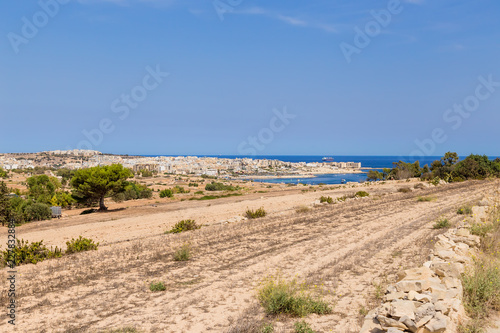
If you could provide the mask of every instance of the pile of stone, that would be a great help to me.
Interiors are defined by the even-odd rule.
[[[439,236],[428,262],[424,263],[422,267],[408,270],[398,274],[398,282],[388,287],[381,306],[369,312],[359,333],[375,333],[379,332],[398,333],[402,332],[423,333],[445,332],[450,333],[457,332],[457,324],[467,319],[462,302],[463,289],[460,277],[466,266],[472,263],[472,257],[480,243],[480,237],[470,234],[467,223],[463,222],[458,226]],[[475,221],[484,220],[487,216],[487,209],[483,203],[482,207],[473,207],[473,216]]]

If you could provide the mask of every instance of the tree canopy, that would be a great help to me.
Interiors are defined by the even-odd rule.
[[[114,164],[109,166],[101,166],[85,169],[81,169],[76,171],[71,181],[71,185],[74,190],[74,196],[90,202],[99,202],[99,210],[108,210],[104,203],[105,196],[121,192],[128,183],[126,181],[128,178],[133,176],[132,172],[119,164]]]

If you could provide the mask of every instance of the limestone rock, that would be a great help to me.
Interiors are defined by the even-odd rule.
[[[425,326],[425,328],[429,330],[429,332],[434,333],[438,333],[445,332],[446,329],[448,325],[448,318],[444,315],[440,313],[437,313],[435,317],[428,322]]]
[[[394,318],[398,319],[406,315],[409,319],[414,320],[415,318],[415,311],[416,309],[412,301],[398,300],[396,300],[391,303],[391,306],[390,315]]]
[[[379,315],[378,314],[377,319],[382,326],[383,327],[390,327],[399,328],[403,330],[404,330],[408,328],[404,323],[397,321],[394,319]]]
[[[417,327],[415,322],[408,317],[406,316],[404,316],[400,318],[399,321],[406,325],[408,329],[409,330],[414,333],[418,332],[417,331]]]

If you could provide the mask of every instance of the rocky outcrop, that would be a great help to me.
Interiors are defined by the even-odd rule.
[[[398,274],[398,278],[396,283],[388,287],[381,306],[369,312],[359,333],[374,333],[383,332],[396,333],[401,332],[424,333],[455,333],[459,322],[467,319],[462,302],[463,289],[460,278],[466,267],[472,263],[471,258],[480,242],[480,237],[470,234],[467,222],[463,222],[456,227],[439,236],[428,262],[424,263],[422,267],[406,270]],[[486,199],[481,201],[481,205],[473,208],[473,221],[483,221],[487,216],[489,201]]]

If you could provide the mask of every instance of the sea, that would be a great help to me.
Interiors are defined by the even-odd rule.
[[[438,160],[443,156],[427,156],[418,158],[407,156],[330,156],[334,158],[334,162],[361,162],[363,168],[367,168],[380,170],[384,168],[393,168],[393,162],[403,161],[409,163],[413,163],[418,160],[422,167],[427,164],[430,166],[433,161]],[[254,181],[272,183],[282,183],[286,184],[291,183],[301,183],[310,185],[325,184],[340,184],[344,182],[364,182],[367,178],[367,172],[353,174],[323,174],[317,175],[313,178],[278,178],[254,179]],[[308,163],[315,162],[322,162],[323,156],[299,155],[254,155],[250,156],[230,155],[194,155],[200,157],[208,157],[227,158],[231,159],[242,158],[277,160],[288,162],[304,162]],[[461,155],[460,160],[466,157]],[[489,157],[492,159],[498,158],[496,157]],[[161,155],[164,156],[173,156],[171,155]]]

